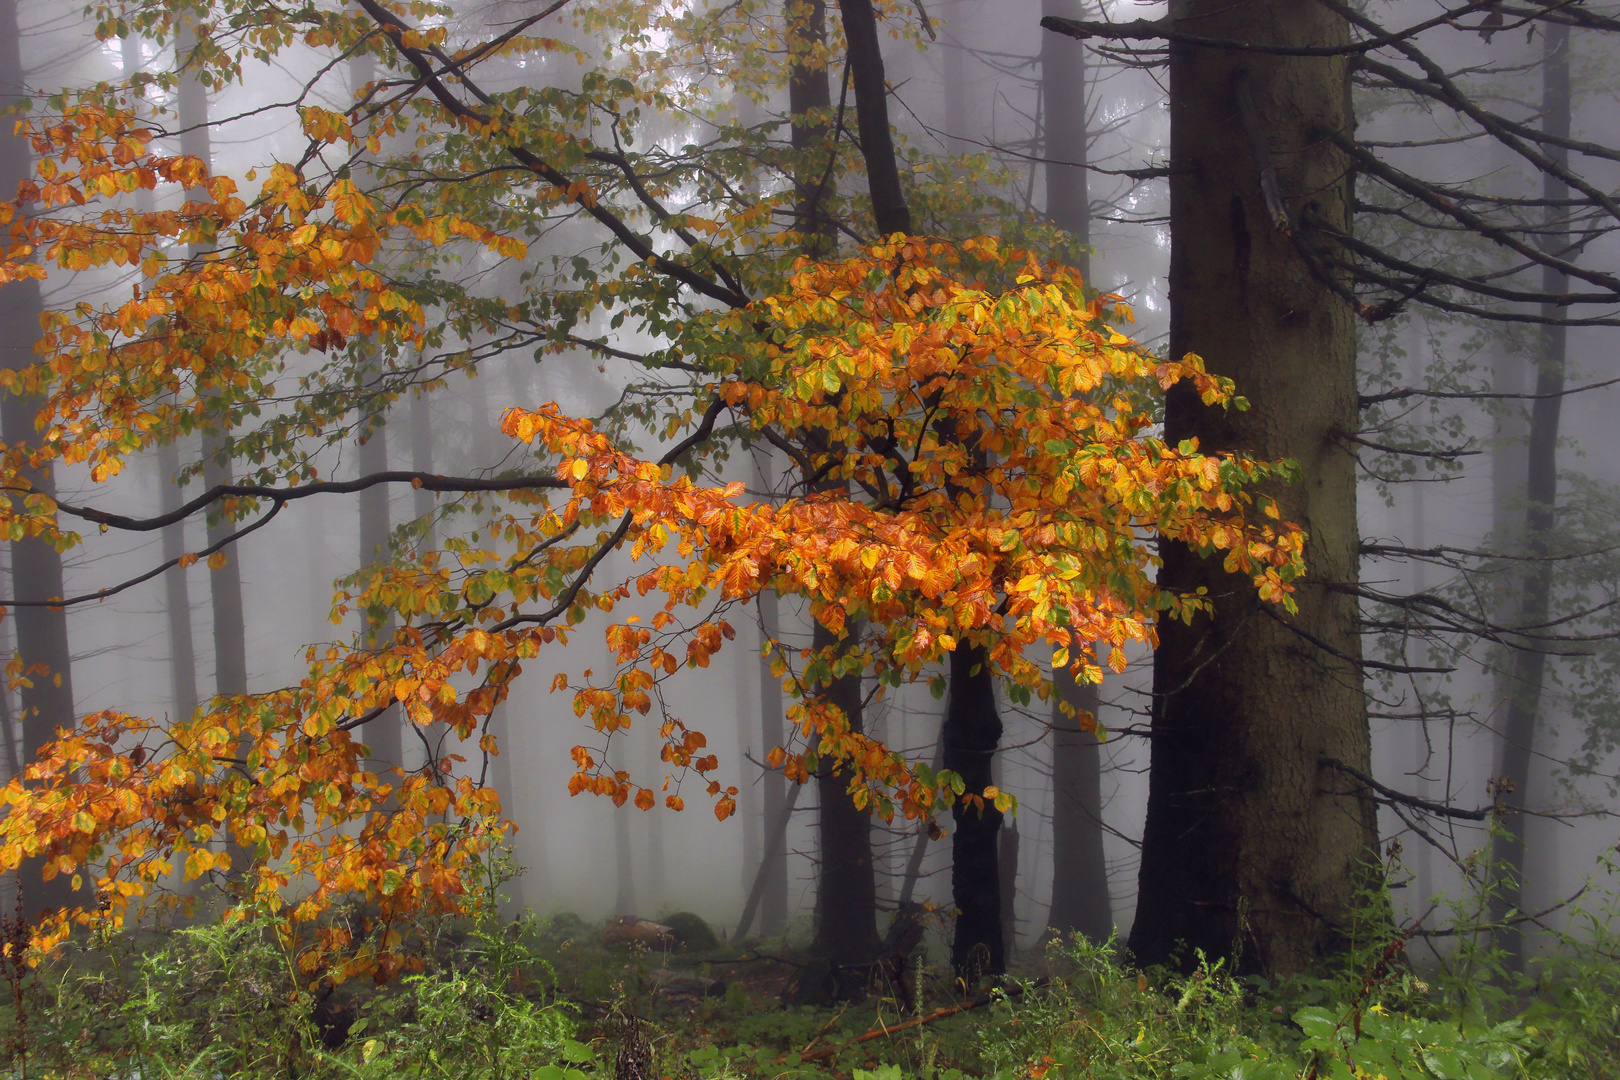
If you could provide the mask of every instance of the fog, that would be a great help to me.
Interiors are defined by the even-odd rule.
[[[1427,595],[1501,614],[1504,564],[1460,554],[1514,550],[1524,527],[1528,399],[1536,384],[1537,328],[1414,306],[1358,331],[1363,396],[1422,386],[1457,395],[1390,400],[1364,413],[1358,519],[1370,552],[1361,568],[1374,777],[1392,790],[1469,811],[1492,806],[1511,689],[1511,653],[1480,623],[1381,605],[1369,594]],[[503,748],[488,774],[517,830],[511,850],[524,872],[505,887],[515,906],[600,917],[696,911],[725,930],[737,926],[773,832],[767,786],[771,695],[790,706],[759,654],[770,634],[792,650],[810,648],[811,622],[798,602],[784,599],[768,633],[759,604],[726,612],[738,634],[713,661],[665,682],[654,714],[607,740],[576,714],[569,686],[613,669],[600,612],[572,629],[570,643],[530,661],[491,726]],[[1046,119],[1058,105],[1042,94],[1043,13],[1119,22],[1163,17],[1164,4],[925,0],[929,25],[898,4],[884,45],[894,121],[908,162],[936,161],[932,182],[976,185],[1038,216],[1047,203]],[[683,379],[586,346],[551,354],[446,327],[419,361],[442,385],[423,396],[410,389],[298,443],[305,475],[341,481],[387,468],[473,478],[538,467],[530,450],[498,431],[504,410],[555,401],[568,414],[594,416],[682,391]],[[260,694],[304,678],[309,647],[357,640],[368,628],[344,599],[357,574],[385,553],[365,548],[383,520],[395,556],[480,527],[473,496],[442,495],[393,483],[369,507],[348,494],[296,499],[228,550],[242,582],[248,690]],[[1615,737],[1612,558],[1593,557],[1553,606],[1573,640],[1551,640],[1532,775],[1520,779],[1538,816],[1527,825],[1526,910],[1551,908],[1576,891],[1614,843]],[[1130,301],[1138,342],[1168,349],[1168,121],[1165,74],[1153,44],[1066,42],[1085,53],[1090,283]],[[80,717],[106,708],[155,717],[176,713],[178,670],[167,605],[183,575],[200,697],[219,688],[210,571],[202,561],[68,611],[74,710]],[[307,152],[294,103],[349,110],[354,75],[328,51],[295,44],[206,95],[213,171],[238,178]],[[1559,549],[1612,547],[1620,481],[1616,329],[1589,325],[1567,331],[1567,386],[1595,388],[1567,396],[1557,435],[1561,499],[1587,530]],[[1137,649],[1129,670],[1102,685],[1102,828],[1112,915],[1122,934],[1132,925],[1147,788],[1152,655]],[[1033,950],[1046,932],[1053,887],[1052,731],[1049,706],[1003,703],[998,785],[1017,797],[1016,947]],[[1541,181],[1490,143],[1459,137],[1454,121],[1358,90],[1359,136],[1414,173],[1463,188],[1533,194]],[[568,790],[576,744],[654,784],[673,773],[658,760],[660,717],[677,717],[706,736],[722,783],[739,787],[737,814],[718,822],[690,778],[686,811],[644,810]],[[131,79],[130,63],[172,70],[173,42],[95,40],[93,22],[61,4],[18,0],[28,92]],[[1380,842],[1400,866],[1399,912],[1442,926],[1430,898],[1467,891],[1456,863],[1487,844],[1486,821],[1380,807]],[[483,251],[444,271],[477,296],[511,298],[580,257],[600,258],[589,220],[558,215],[519,266]],[[1533,123],[1540,114],[1539,44],[1519,32],[1494,42],[1452,32],[1430,46],[1449,68],[1482,65],[1493,108]],[[160,531],[92,533],[64,558],[66,596],[92,593],[145,573],[166,558]],[[156,513],[175,479],[150,451],[109,482],[94,483],[83,466],[56,467],[59,501],[139,517]],[[703,89],[713,113],[669,111],[648,127],[673,152],[732,123],[770,127],[787,107],[781,86],[755,100],[718,82]],[[923,682],[890,692],[867,710],[867,732],[920,761],[935,760],[944,705]],[[807,937],[815,915],[819,860],[815,785],[799,795],[786,834],[788,927]],[[1620,145],[1611,62],[1598,35],[1576,43],[1575,129],[1584,140]],[[240,436],[319,394],[322,354],[289,352],[259,415],[243,419]],[[920,828],[900,818],[873,827],[880,909],[899,899]],[[743,482],[755,499],[786,493],[783,457],[760,443],[736,449],[713,479]],[[585,65],[558,54],[487,66],[484,83],[576,89]],[[48,278],[44,303],[53,310],[128,292],[134,276],[117,268]],[[950,909],[950,841],[926,840],[914,898]],[[445,29],[460,44],[498,33],[532,5],[488,1]],[[631,354],[659,344],[598,314],[573,332]],[[142,105],[178,152],[177,94],[149,87]],[[647,567],[621,548],[600,564],[592,588],[628,581]],[[1615,267],[1615,237],[1596,228],[1578,254],[1585,266]],[[563,20],[547,29],[601,60],[612,45]],[[1456,264],[1509,265],[1500,250],[1459,239]],[[405,730],[399,764],[415,770],[427,759],[423,732]],[[12,762],[19,761],[21,704],[15,688],[5,703]],[[181,550],[197,553],[209,543],[201,515],[184,520]],[[658,610],[633,590],[611,621]],[[198,463],[202,441],[192,432],[176,441],[183,465]],[[666,448],[647,428],[629,436],[651,458]],[[157,206],[178,206],[185,194],[169,183],[152,194]],[[237,479],[278,467],[262,459],[235,462]],[[18,649],[15,620],[0,623],[0,652]],[[201,476],[185,477],[184,499],[204,489]],[[404,275],[413,254],[388,252]],[[1402,228],[1374,215],[1368,230]]]

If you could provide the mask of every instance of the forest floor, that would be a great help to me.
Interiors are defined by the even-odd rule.
[[[1098,1077],[1180,1080],[1486,1080],[1497,1077],[1620,1078],[1620,962],[1608,939],[1549,956],[1522,980],[1505,975],[1488,947],[1467,943],[1429,967],[1412,963],[1390,934],[1372,935],[1334,968],[1284,981],[1231,977],[1220,963],[1193,965],[1191,971],[1136,970],[1112,948],[1074,941],[1024,953],[1005,979],[966,987],[941,964],[944,926],[937,922],[901,978],[833,973],[791,938],[729,947],[692,916],[669,916],[688,943],[564,915],[511,921],[494,917],[419,926],[412,964],[394,978],[311,982],[298,974],[297,953],[269,922],[212,923],[77,941],[30,970],[8,969],[12,1008],[0,1008],[0,1037],[15,1076],[125,1078],[442,1078],[489,1080],[1039,1080]]]

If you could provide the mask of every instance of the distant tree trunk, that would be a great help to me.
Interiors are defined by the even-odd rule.
[[[876,884],[871,841],[871,821],[868,811],[856,807],[849,791],[849,774],[822,761],[816,777],[819,800],[820,865],[814,951],[836,965],[868,964],[875,956],[880,942],[876,922]],[[845,676],[816,689],[846,714],[852,731],[863,731],[863,705],[860,676]],[[858,627],[851,626],[849,636],[840,640],[818,623],[813,634],[812,649],[821,652],[858,639]]]
[[[516,793],[513,768],[514,747],[512,741],[508,698],[496,705],[489,719],[487,730],[495,741],[498,753],[489,760],[489,784],[500,796],[503,815],[509,820],[516,820]],[[524,881],[520,875],[506,883],[505,888],[514,908],[520,912],[526,908]]]
[[[191,604],[186,568],[173,566],[164,572],[164,593],[170,655],[171,695],[175,720],[188,719],[195,713],[199,703]],[[175,512],[182,505],[181,491],[176,479],[181,467],[179,447],[172,440],[159,446],[156,453],[163,513]],[[184,524],[177,522],[161,530],[161,547],[163,560],[170,563],[185,554]]]
[[[1000,832],[998,860],[999,870],[999,900],[1001,919],[1001,932],[1005,961],[1010,963],[1016,954],[1017,928],[1016,908],[1017,886],[1020,852],[1020,838],[1016,822],[1008,822]]]
[[[615,914],[626,915],[636,914],[636,894],[634,877],[629,815],[623,807],[613,807],[616,879]]]
[[[387,560],[391,528],[388,485],[376,485],[359,492],[359,565],[363,569]],[[392,708],[361,727],[362,739],[369,748],[371,758],[383,768],[398,768],[404,765],[403,733],[399,713]],[[357,465],[360,476],[388,471],[389,463],[386,426],[377,425],[361,439],[357,448]],[[391,620],[386,617],[376,618],[370,611],[362,610],[363,642],[370,648],[383,647],[391,642],[392,632]]]
[[[165,608],[170,654],[171,703],[175,719],[191,718],[199,703],[191,604],[187,569],[172,565],[163,575]],[[172,439],[158,446],[156,452],[162,512],[168,513],[178,510],[182,503],[178,477],[181,467],[180,446]],[[161,553],[165,563],[172,563],[186,553],[184,522],[176,522],[161,529]],[[130,35],[120,42],[125,81],[142,69],[144,62],[138,37]],[[143,188],[135,192],[137,210],[151,212],[153,205],[152,193]]]
[[[788,867],[786,845],[773,843],[769,831],[781,817],[787,797],[787,780],[779,769],[766,769],[761,780],[761,820],[764,826],[761,845],[762,881],[759,909],[760,933],[767,938],[782,933],[787,921]],[[785,745],[784,708],[781,681],[772,671],[770,657],[762,654],[765,643],[776,639],[780,631],[778,596],[773,591],[764,590],[758,600],[763,638],[759,661],[760,753],[762,758],[776,748]],[[772,482],[768,455],[763,458],[755,452],[756,484],[761,491],[769,490]]]
[[[971,979],[1005,972],[1005,952],[1002,928],[998,835],[1004,815],[988,802],[973,808],[960,799],[953,805],[952,888],[957,913],[952,946],[952,965],[959,975]],[[944,768],[961,776],[968,794],[979,794],[992,784],[992,765],[1002,731],[987,651],[982,647],[959,647],[950,656],[949,700],[942,732]]]
[[[1506,781],[1499,795],[1504,810],[1491,854],[1505,871],[1494,898],[1493,921],[1500,923],[1522,906],[1524,893],[1526,804],[1548,656],[1544,651],[1527,648],[1514,652],[1507,720],[1500,735],[1499,775]],[[1547,556],[1557,500],[1557,454],[1567,354],[1567,329],[1562,323],[1551,321],[1541,327],[1541,349],[1530,419],[1526,494],[1525,539],[1529,556]],[[1568,140],[1572,127],[1570,30],[1567,24],[1548,22],[1540,27],[1543,44],[1543,76],[1542,127],[1549,135]],[[1544,559],[1531,563],[1524,573],[1519,626],[1543,626],[1550,619],[1553,563]],[[1543,195],[1549,223],[1540,243],[1546,252],[1562,254],[1571,240],[1561,204],[1570,197],[1569,187],[1549,170],[1542,170]],[[1499,927],[1494,938],[1512,970],[1523,970],[1525,937],[1516,925]],[[1542,292],[1555,296],[1569,293],[1569,275],[1548,266],[1542,272]],[[1560,166],[1568,166],[1569,152],[1562,145],[1547,143],[1545,153]],[[1552,321],[1563,314],[1557,304],[1544,304],[1542,314]]]
[[[226,698],[247,693],[245,614],[238,548],[224,548],[225,564],[208,570],[212,602],[215,663],[215,694]],[[177,94],[177,114],[182,154],[198,158],[207,166],[212,166],[208,92],[188,66],[182,73]],[[217,427],[206,429],[203,438],[203,480],[206,488],[232,483],[231,460],[227,451],[230,422],[227,410],[212,419]],[[209,517],[206,536],[209,547],[221,542],[234,532],[234,523],[226,518],[223,509],[216,509]],[[184,64],[197,43],[190,20],[183,20],[176,38],[177,59]],[[208,191],[198,188],[185,191],[187,201],[209,201]],[[188,256],[199,259],[202,253],[194,248]]]
[[[1053,883],[1047,927],[1060,938],[1077,932],[1096,944],[1108,940],[1113,931],[1113,918],[1104,850],[1101,811],[1101,746],[1096,735],[1081,728],[1081,720],[1088,715],[1094,718],[1101,702],[1095,684],[1078,685],[1066,667],[1054,672],[1055,690],[1052,713],[1053,831]],[[1080,716],[1066,716],[1057,704],[1066,701]]]
[[[58,728],[72,729],[76,722],[66,613],[62,610],[20,605],[12,610],[19,654],[25,666],[44,665],[49,674],[32,676],[21,693],[24,765],[34,760],[40,748],[55,739]],[[43,300],[38,280],[28,279],[0,286],[0,363],[10,370],[22,370],[35,362],[32,346],[39,338]],[[36,602],[65,595],[62,556],[44,540],[28,538],[11,544],[11,595],[19,601]],[[0,108],[17,103],[27,79],[22,60],[16,0],[0,0]],[[70,878],[60,875],[42,882],[38,860],[26,862],[20,876],[24,914],[29,920],[82,898],[74,896]],[[0,199],[15,199],[19,183],[31,175],[31,158],[27,141],[13,132],[13,123],[0,121]],[[33,444],[39,438],[34,423],[41,401],[6,392],[0,395],[0,433],[9,444]],[[36,490],[54,497],[55,487],[52,471],[48,469],[24,474]]]
[[[432,404],[426,393],[412,396],[409,411],[412,470],[421,473],[432,473],[434,466],[432,418]],[[412,514],[418,519],[427,517],[433,513],[436,501],[433,493],[422,487],[413,490]]]
[[[1101,703],[1097,685],[1077,685],[1067,670],[1055,673],[1052,752],[1053,792],[1053,879],[1047,929],[1061,937],[1077,932],[1095,942],[1107,941],[1114,927],[1103,843],[1101,785],[1101,747],[1094,735],[1076,730],[1075,720],[1065,717],[1057,706],[1060,701],[1095,718]],[[1042,137],[1047,216],[1075,239],[1070,261],[1090,283],[1091,222],[1087,163],[1089,150],[1086,54],[1084,43],[1051,32],[1043,36],[1040,55],[1044,121]],[[1075,0],[1043,0],[1043,15],[1078,19],[1083,6]]]
[[[1353,170],[1327,133],[1354,129],[1345,56],[1300,58],[1174,42],[1170,47],[1171,176],[1171,355],[1202,355],[1210,371],[1232,378],[1251,406],[1246,412],[1205,407],[1186,383],[1173,388],[1166,403],[1166,442],[1197,438],[1204,452],[1232,451],[1301,463],[1303,483],[1271,487],[1284,517],[1305,527],[1308,576],[1296,594],[1300,614],[1287,617],[1259,602],[1250,583],[1175,542],[1163,541],[1160,585],[1186,593],[1207,588],[1216,612],[1187,624],[1163,617],[1155,660],[1150,783],[1137,916],[1128,944],[1139,963],[1194,962],[1195,948],[1212,957],[1239,957],[1243,972],[1292,973],[1343,947],[1346,915],[1377,853],[1374,806],[1323,761],[1331,758],[1368,772],[1370,743],[1362,681],[1357,603],[1347,590],[1357,583],[1356,462],[1348,436],[1359,422],[1353,312],[1301,254],[1350,229]],[[1180,0],[1171,7],[1174,21],[1203,37],[1263,44],[1329,46],[1350,41],[1346,20],[1321,6],[1285,0]],[[1285,209],[1299,245],[1274,218]]]

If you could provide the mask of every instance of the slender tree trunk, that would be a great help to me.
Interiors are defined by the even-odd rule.
[[[969,981],[983,975],[999,975],[1005,971],[1005,944],[1003,940],[998,843],[1003,814],[987,802],[975,808],[961,799],[953,805],[952,888],[957,913],[952,946],[952,967]],[[942,732],[944,768],[961,776],[968,794],[980,793],[992,784],[992,765],[1002,731],[994,694],[994,683],[986,651],[981,647],[959,647],[950,657],[949,700]]]
[[[495,741],[498,753],[489,760],[489,784],[500,796],[503,815],[509,820],[516,820],[516,792],[513,767],[514,748],[511,735],[510,714],[510,699],[497,704],[489,719],[487,730]],[[505,888],[514,908],[520,912],[527,906],[523,876],[516,876],[506,883]]]
[[[826,36],[826,8],[823,0],[787,0],[786,13],[790,56],[789,89],[790,137],[795,156],[795,214],[804,252],[811,257],[827,257],[836,249],[836,233],[831,216],[823,208],[834,182],[831,156],[837,152],[837,142],[828,115],[831,105]]]
[[[1000,880],[997,837],[1003,815],[992,807],[967,811],[960,802],[952,808],[956,826],[953,842],[952,892],[958,910],[953,943],[953,966],[962,975],[1001,974],[1005,969],[1000,910]],[[840,0],[857,109],[861,150],[867,169],[869,190],[877,226],[886,235],[911,232],[912,222],[901,185],[887,109],[887,89],[877,28],[870,0]],[[944,731],[945,767],[963,776],[969,793],[982,792],[991,782],[991,762],[1003,727],[995,706],[993,675],[981,649],[963,649],[952,655],[950,669],[950,699]]]
[[[1507,719],[1501,734],[1499,776],[1503,779],[1499,797],[1503,809],[1492,857],[1504,870],[1493,904],[1494,921],[1502,921],[1523,904],[1527,796],[1546,670],[1546,652],[1530,649],[1515,651]],[[1528,553],[1534,557],[1548,555],[1550,535],[1556,525],[1557,455],[1567,351],[1567,329],[1551,321],[1541,327],[1541,349],[1530,419],[1526,497],[1525,536]],[[1546,23],[1540,27],[1543,41],[1543,129],[1549,134],[1567,140],[1571,130],[1570,30],[1566,24]],[[1553,563],[1544,560],[1531,563],[1523,575],[1524,587],[1518,621],[1523,626],[1543,626],[1550,617]],[[1543,171],[1543,198],[1548,203],[1548,228],[1542,240],[1544,250],[1562,255],[1571,238],[1560,203],[1570,197],[1567,185],[1549,171]],[[1525,942],[1518,926],[1500,928],[1494,937],[1512,970],[1523,970]],[[1555,296],[1569,292],[1569,275],[1549,267],[1542,270],[1542,291]],[[1560,165],[1568,164],[1568,150],[1551,144],[1545,152]],[[1541,313],[1552,320],[1563,315],[1557,304],[1546,304]]]
[[[1053,797],[1052,810],[1053,882],[1047,927],[1060,938],[1078,932],[1094,943],[1107,941],[1114,928],[1103,842],[1101,784],[1101,745],[1095,734],[1080,727],[1083,717],[1095,717],[1101,701],[1095,684],[1078,685],[1066,667],[1055,672],[1052,744]],[[1057,702],[1066,702],[1076,710],[1078,717],[1065,716]]]
[[[387,560],[391,528],[388,485],[376,485],[359,493],[359,565],[363,569]],[[371,758],[383,768],[403,768],[404,758],[402,722],[398,711],[392,708],[362,726],[362,739],[369,748]],[[375,426],[357,446],[357,464],[360,476],[387,471],[389,467],[387,427]],[[372,613],[363,610],[363,643],[370,648],[384,647],[392,639],[392,624],[389,618],[374,619]]]
[[[1354,313],[1321,278],[1274,216],[1284,208],[1306,251],[1351,226],[1352,180],[1348,163],[1327,135],[1353,129],[1347,64],[1343,57],[1289,57],[1176,43],[1170,49],[1171,177],[1171,354],[1203,356],[1210,371],[1232,377],[1252,405],[1247,411],[1208,409],[1184,383],[1170,393],[1166,406],[1166,442],[1197,438],[1204,452],[1234,451],[1300,463],[1304,481],[1272,488],[1284,517],[1306,528],[1309,577],[1296,594],[1299,615],[1289,618],[1259,602],[1249,582],[1174,542],[1162,543],[1161,584],[1185,593],[1207,588],[1216,612],[1187,624],[1161,618],[1154,679],[1150,785],[1137,914],[1129,944],[1139,963],[1195,963],[1194,950],[1236,959],[1241,971],[1293,972],[1342,947],[1346,913],[1377,852],[1374,806],[1324,763],[1327,758],[1369,771],[1369,743],[1355,599],[1344,590],[1357,582],[1356,465],[1347,436],[1358,428]],[[1350,41],[1346,21],[1318,5],[1282,0],[1177,0],[1171,18],[1202,37],[1279,45],[1336,45]]]
[[[170,655],[171,696],[175,720],[190,719],[199,705],[191,604],[187,570],[177,565],[164,572],[164,593]],[[180,448],[172,440],[158,447],[157,456],[162,511],[166,513],[178,510],[182,504],[181,491],[176,480],[180,467]],[[162,556],[166,563],[185,555],[184,524],[177,522],[161,530]]]
[[[762,883],[759,904],[760,931],[763,936],[774,937],[782,932],[787,922],[788,869],[786,845],[774,843],[768,831],[781,818],[788,796],[786,779],[779,769],[766,769],[761,780],[760,816],[763,824],[760,871]],[[781,681],[773,672],[770,657],[763,654],[765,643],[776,639],[780,632],[778,596],[767,589],[759,595],[762,636],[761,655],[758,661],[761,755],[768,755],[774,748],[785,746],[784,709]],[[756,452],[756,483],[761,491],[769,491],[772,483],[768,455],[762,459]]]
[[[613,808],[616,876],[615,913],[621,915],[636,914],[636,894],[634,877],[629,815],[622,806]]]
[[[172,565],[163,575],[165,608],[170,652],[171,704],[175,719],[188,719],[196,712],[199,701],[188,570]],[[181,468],[180,450],[176,442],[172,440],[159,445],[156,452],[162,512],[168,513],[178,510],[183,501],[177,478]],[[161,529],[161,551],[164,562],[172,562],[185,554],[185,525],[178,521]],[[125,81],[142,69],[144,63],[139,39],[131,34],[120,42]],[[135,192],[136,207],[142,212],[151,212],[154,207],[152,193],[143,188]]]
[[[1007,822],[999,835],[998,865],[999,869],[999,901],[1001,921],[1001,932],[1005,962],[1011,962],[1016,953],[1017,931],[1016,903],[1020,848],[1020,838],[1016,822]]]
[[[911,216],[902,190],[887,106],[887,88],[876,20],[870,0],[838,0],[846,37],[851,80],[855,93],[860,146],[866,166],[874,219],[880,232],[886,235],[912,232]]]
[[[814,950],[836,965],[853,965],[871,962],[880,946],[876,922],[876,884],[871,841],[871,822],[869,812],[856,806],[849,790],[849,776],[845,771],[829,768],[829,762],[822,762],[817,777],[819,801],[820,865]],[[846,714],[852,731],[863,731],[863,705],[860,676],[844,676],[817,690]],[[812,648],[818,652],[839,646],[842,642],[818,623],[813,634]],[[843,641],[853,645],[858,638],[858,627],[852,626]]]
[[[1066,670],[1055,674],[1052,755],[1053,789],[1053,881],[1047,928],[1061,938],[1077,932],[1096,942],[1106,941],[1114,929],[1103,842],[1101,784],[1102,749],[1094,735],[1076,730],[1076,720],[1062,716],[1059,701],[1095,718],[1101,703],[1097,685],[1078,685]],[[1050,32],[1042,38],[1040,58],[1044,107],[1043,150],[1047,216],[1075,239],[1069,258],[1089,283],[1091,230],[1088,170],[1084,168],[1089,152],[1086,53],[1084,43]],[[1043,15],[1077,19],[1084,13],[1078,0],[1043,0]]]
[[[226,548],[224,565],[210,567],[209,576],[212,602],[215,662],[215,694],[225,698],[247,693],[245,617],[238,548]],[[188,68],[182,74],[177,95],[177,109],[182,153],[212,166],[208,91]],[[203,438],[203,478],[206,488],[232,483],[232,469],[228,450],[229,416],[226,410],[212,420],[218,426],[206,429]],[[235,530],[221,509],[208,517],[207,545],[219,544]],[[183,21],[175,39],[179,62],[184,63],[197,42],[190,20]],[[211,198],[204,189],[188,189],[185,194],[187,201],[203,201]],[[200,258],[202,253],[194,248],[189,257]]]
[[[42,665],[48,673],[31,675],[21,694],[24,763],[33,762],[40,748],[55,739],[58,728],[72,729],[76,724],[66,612],[18,604],[8,616],[14,619],[18,651],[26,668]],[[43,301],[39,281],[29,279],[0,286],[0,363],[15,371],[35,363],[32,347],[39,337]],[[52,545],[30,537],[11,544],[12,595],[17,601],[36,602],[64,596],[63,559]],[[20,100],[25,82],[16,0],[0,0],[0,108]],[[38,863],[31,861],[22,870],[23,912],[30,919],[76,900],[69,877],[60,876],[42,882]],[[31,158],[26,140],[13,133],[13,123],[0,123],[0,198],[15,199],[19,183],[31,174]],[[41,401],[6,392],[0,395],[0,432],[9,444],[36,443],[38,436],[34,423]],[[56,492],[51,468],[25,474],[34,489],[52,497]]]

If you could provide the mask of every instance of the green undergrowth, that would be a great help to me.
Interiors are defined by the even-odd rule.
[[[506,920],[490,905],[475,919],[415,926],[412,969],[384,982],[311,978],[268,921],[252,919],[78,939],[27,971],[9,973],[9,1004],[0,996],[0,1039],[14,1076],[124,1078],[521,1078],[527,1080],[907,1080],[1130,1078],[1262,1080],[1462,1080],[1620,1077],[1620,974],[1608,907],[1577,911],[1569,935],[1553,934],[1526,976],[1509,976],[1486,935],[1462,922],[1479,911],[1458,906],[1456,924],[1427,939],[1391,931],[1389,918],[1369,918],[1344,959],[1309,977],[1277,981],[1232,976],[1225,962],[1192,956],[1187,971],[1137,970],[1109,943],[1053,942],[999,987],[969,989],[922,963],[910,974],[919,992],[908,1008],[891,995],[824,1007],[783,1008],[780,994],[807,959],[784,942],[739,951],[690,931],[706,948],[602,946],[602,927],[569,914]]]

